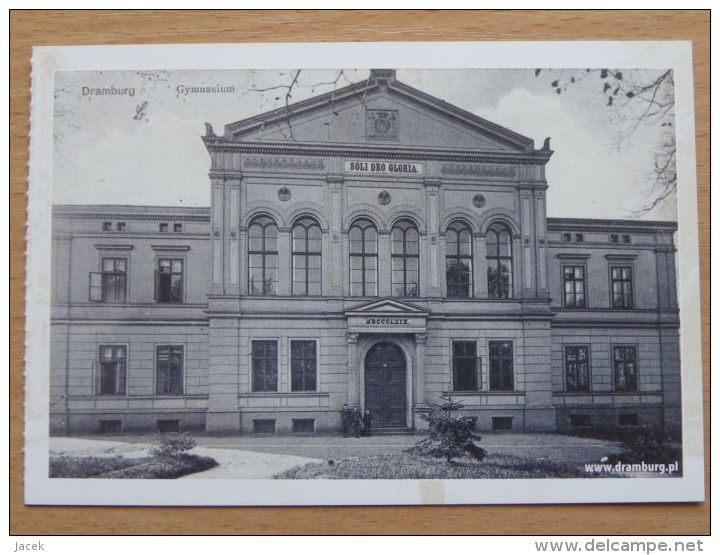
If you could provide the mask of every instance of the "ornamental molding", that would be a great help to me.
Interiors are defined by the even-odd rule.
[[[380,148],[375,146],[365,149],[338,148],[337,146],[278,146],[258,145],[229,141],[208,145],[212,152],[238,152],[246,154],[263,154],[282,157],[325,157],[362,158],[374,158],[412,160],[433,160],[453,162],[469,162],[503,164],[515,164],[520,163],[544,165],[550,158],[539,151],[527,153],[486,153],[482,152],[472,153],[431,152],[426,150],[408,151],[393,151],[391,147]]]
[[[52,216],[72,219],[89,220],[124,220],[164,221],[210,222],[210,215],[196,215],[158,214],[134,214],[112,213],[93,212],[81,213],[57,212]]]
[[[306,170],[321,171],[326,169],[325,162],[323,159],[313,158],[296,158],[280,157],[258,156],[243,157],[242,165],[247,168],[262,169],[297,170]]]
[[[443,164],[440,169],[441,173],[447,175],[461,175],[465,176],[499,178],[511,179],[517,177],[517,169],[513,167],[501,166],[491,166],[467,164]]]

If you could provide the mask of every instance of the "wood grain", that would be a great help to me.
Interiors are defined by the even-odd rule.
[[[12,534],[342,534],[432,534],[709,534],[709,502],[694,504],[539,506],[493,506],[330,508],[131,508],[31,507],[23,505],[23,403],[24,273],[30,53],[32,45],[317,41],[622,40],[692,40],[693,44],[700,225],[703,363],[703,387],[705,406],[706,484],[709,480],[709,166],[709,11],[409,11],[405,12],[359,11],[236,11],[232,12],[138,11],[12,11],[10,17],[11,83],[10,284],[10,496],[10,526]]]

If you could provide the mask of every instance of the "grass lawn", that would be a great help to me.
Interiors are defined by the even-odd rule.
[[[514,478],[589,478],[589,474],[579,467],[560,464],[541,459],[537,460],[508,455],[490,454],[481,462],[468,459],[459,459],[452,464],[447,464],[444,460],[413,456],[401,453],[360,457],[348,457],[322,463],[307,464],[300,467],[292,468],[274,477],[281,479],[491,479]],[[613,476],[606,473],[605,477]]]
[[[115,457],[100,457],[54,456],[50,458],[50,478],[104,478],[163,479],[176,478],[210,469],[217,466],[217,462],[209,457],[203,457],[195,455],[184,454],[171,459],[160,459],[153,457],[125,458],[119,456]]]

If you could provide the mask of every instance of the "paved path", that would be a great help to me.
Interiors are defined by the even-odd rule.
[[[201,449],[214,450],[213,458],[234,459],[233,452],[241,452],[247,461],[260,457],[264,461],[277,460],[267,455],[291,457],[277,461],[296,461],[298,465],[316,458],[323,460],[400,452],[416,443],[421,435],[375,436],[364,438],[345,438],[338,435],[286,436],[214,436],[195,434],[199,454]],[[483,433],[480,445],[491,453],[513,455],[537,459],[541,458],[560,463],[578,464],[599,462],[601,458],[619,450],[619,444],[605,440],[550,434]],[[110,441],[99,441],[96,436],[87,439],[100,443],[113,443],[134,444],[145,447],[156,442],[156,437],[151,435],[107,437]],[[123,449],[131,453],[132,447],[121,448],[116,446],[113,454],[124,454],[116,450]],[[220,474],[220,469],[201,474],[209,476],[209,472]],[[65,441],[67,438],[52,438],[52,441]],[[231,464],[241,467],[242,461]]]
[[[218,466],[212,469],[180,478],[181,479],[267,479],[290,468],[312,462],[321,462],[317,459],[279,454],[262,453],[235,449],[209,448],[201,446],[194,449],[190,453],[213,458],[218,462]],[[128,458],[147,457],[152,444],[137,442],[111,441],[81,438],[50,438],[50,455],[85,456],[100,456],[111,457],[119,455]]]

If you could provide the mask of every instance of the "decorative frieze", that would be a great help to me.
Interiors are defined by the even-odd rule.
[[[325,160],[317,158],[276,157],[266,156],[248,156],[243,158],[243,168],[260,169],[293,170],[304,170],[321,171],[326,169]]]
[[[517,177],[517,169],[511,166],[494,166],[471,164],[443,164],[441,167],[441,173],[445,175],[456,175],[494,178],[511,179]]]

